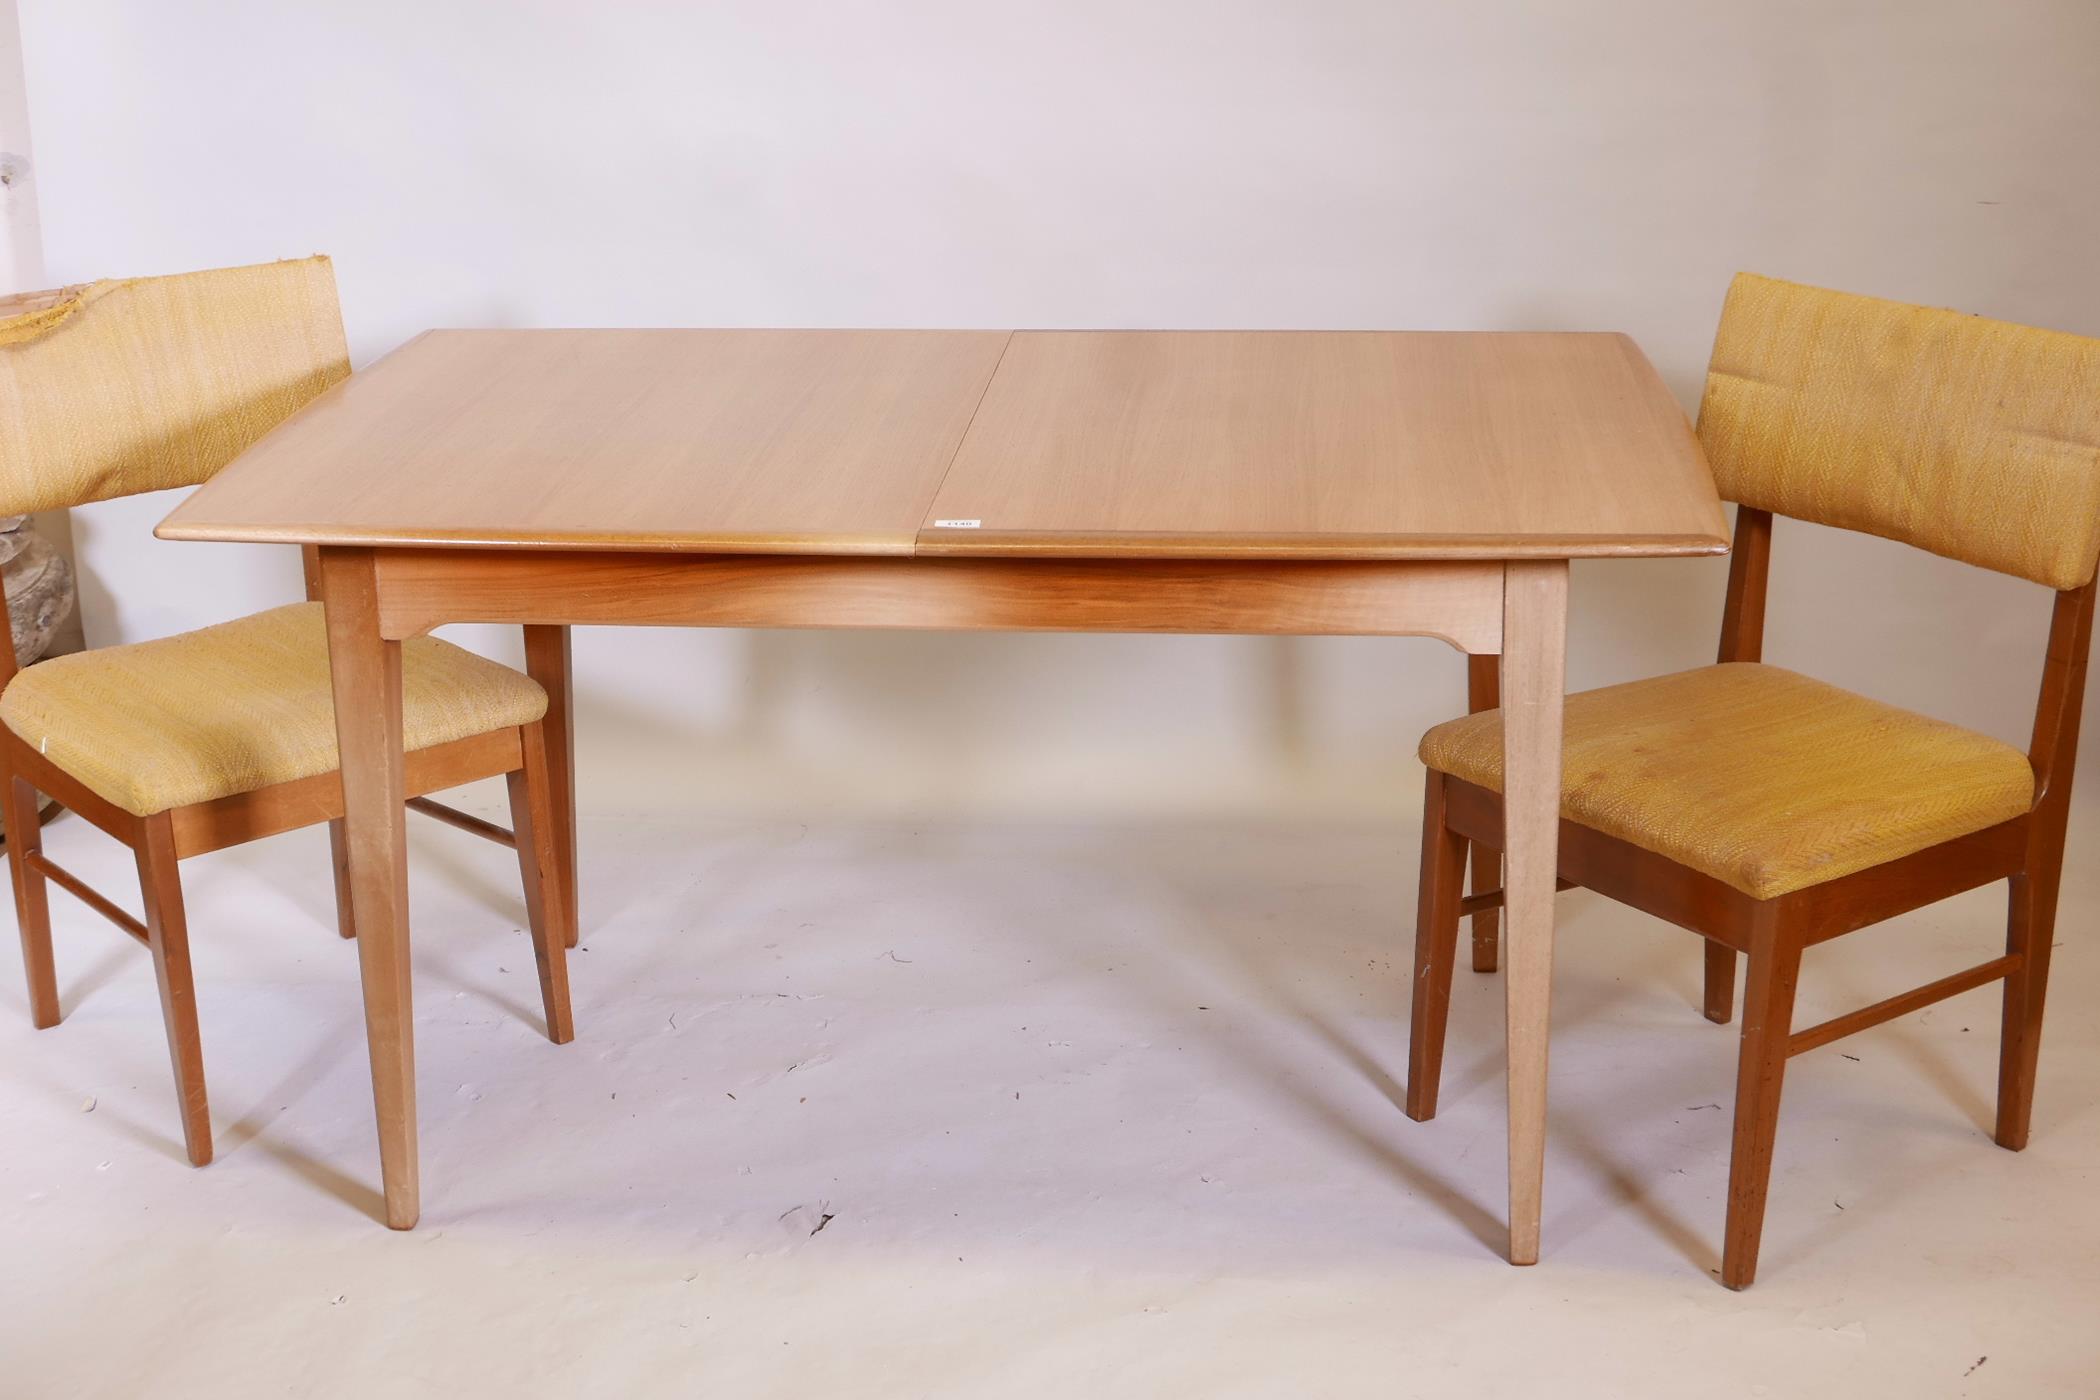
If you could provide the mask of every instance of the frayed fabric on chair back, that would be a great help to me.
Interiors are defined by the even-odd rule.
[[[1723,497],[1755,508],[1895,539],[1935,553],[2065,590],[2091,581],[2100,551],[2100,340],[1746,275],[1737,275],[1727,297],[1705,387],[1698,430]]]
[[[314,258],[172,276],[102,282],[0,303],[0,515],[22,514],[205,481],[285,418],[350,373],[330,260]]]

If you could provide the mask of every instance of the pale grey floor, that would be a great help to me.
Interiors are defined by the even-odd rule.
[[[2074,841],[2033,1147],[2015,1156],[1989,1143],[1997,999],[1985,990],[1793,1062],[1760,1284],[1743,1296],[1716,1285],[1735,1037],[1698,1017],[1696,942],[1587,894],[1564,895],[1544,1261],[1529,1271],[1503,1265],[1499,981],[1460,973],[1443,1116],[1423,1126],[1401,1116],[1416,832],[1402,823],[909,824],[586,814],[587,949],[572,958],[579,1041],[546,1044],[509,854],[428,823],[413,828],[425,1216],[410,1235],[381,1229],[353,950],[333,938],[323,836],[309,831],[187,865],[219,1161],[201,1172],[183,1164],[148,960],[56,892],[65,1024],[32,1033],[13,966],[0,987],[0,1395],[41,1396],[1630,1396],[2064,1396],[2100,1394],[2100,1055],[2090,842]],[[2003,898],[1988,890],[1811,954],[1801,1015],[1817,1019],[1993,954]],[[119,889],[127,862],[77,820],[49,831],[56,857]]]

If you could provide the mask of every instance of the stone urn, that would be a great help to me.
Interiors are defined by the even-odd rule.
[[[0,517],[0,575],[3,579],[17,663],[25,667],[45,654],[75,603],[76,590],[72,571],[65,558],[37,533],[26,516]],[[0,836],[4,836],[4,824],[0,824]]]
[[[70,567],[24,516],[0,517],[0,573],[3,577],[17,663],[24,667],[43,656],[75,603],[75,587]]]

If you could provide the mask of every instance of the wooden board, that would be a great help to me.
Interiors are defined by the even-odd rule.
[[[775,553],[909,554],[926,507],[997,364],[1007,332],[732,330],[430,331],[336,388],[279,427],[177,509],[157,531],[163,538],[275,541],[348,545],[419,544]]]
[[[1727,536],[1719,501],[1687,420],[1639,349],[1624,335],[1579,333],[1257,332],[1072,332],[1017,332],[928,515],[919,553],[1318,558],[1502,558],[1725,553]]]
[[[1638,349],[1622,335],[1565,333],[536,330],[430,332],[328,393],[260,442],[162,523],[163,538],[620,551],[1325,559],[1485,559],[1715,553],[1727,545],[1721,508],[1686,420]]]
[[[377,551],[381,637],[405,640],[452,621],[566,625],[661,625],[706,627],[1135,632],[1312,635],[1418,635],[1438,637],[1469,653],[1502,650],[1504,567],[1489,561],[1425,561],[1400,564],[1353,561],[958,559],[693,555],[406,549]]]

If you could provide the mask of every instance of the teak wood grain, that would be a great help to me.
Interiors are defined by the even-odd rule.
[[[1466,652],[1501,650],[1504,566],[1480,561],[1429,561],[1399,565],[1353,562],[1224,561],[954,560],[576,553],[537,556],[505,551],[405,549],[380,552],[382,636],[404,640],[448,621],[805,628],[1435,636]]]
[[[321,822],[339,823],[344,810],[340,774],[334,771],[176,809],[170,815],[177,854],[185,858]],[[411,798],[516,770],[522,762],[518,729],[506,728],[407,753],[404,760],[405,792]]]
[[[527,673],[547,691],[548,707],[544,721],[554,857],[563,906],[559,913],[564,923],[566,946],[576,947],[580,936],[577,875],[575,799],[572,657],[569,627],[527,625],[523,630]]]
[[[1017,331],[927,516],[919,553],[1402,559],[1708,554],[1726,551],[1726,525],[1705,464],[1684,415],[1637,346],[1620,334],[1573,333]]]
[[[405,760],[402,743],[402,644],[381,638],[376,625],[378,600],[371,552],[325,549],[320,556],[321,590],[326,611],[348,848],[349,890],[367,1019],[369,1056],[380,1147],[386,1222],[395,1229],[411,1228],[421,1216],[406,879]]]
[[[528,667],[550,690],[549,729],[568,711],[568,626],[592,624],[1436,635],[1471,653],[1508,653],[1509,767],[1521,806],[1509,826],[1511,1258],[1536,1258],[1567,559],[1723,552],[1721,509],[1683,415],[1632,342],[1610,334],[705,331],[432,332],[318,399],[199,491],[161,525],[163,538],[290,542],[320,549],[343,768],[340,855],[360,949],[389,1224],[412,1225],[420,1210],[400,806],[416,777],[400,755],[399,641],[451,621],[510,621],[528,626]],[[527,765],[548,772],[549,802],[518,817],[520,857],[573,891],[573,782],[565,749],[543,744]]]
[[[461,330],[428,332],[315,400],[195,493],[160,526],[163,538],[280,541],[308,544],[438,544],[510,547],[908,554],[930,500],[1007,341],[1006,332],[735,330]]]
[[[1723,553],[1726,523],[1685,418],[1637,347],[1622,335],[1581,333],[532,330],[429,332],[316,400],[192,496],[160,526],[162,537],[323,544],[739,553],[993,555],[1314,559],[1498,559]]]
[[[1562,762],[1565,619],[1569,569],[1565,560],[1514,562],[1507,567],[1501,699],[1505,717],[1504,918],[1506,929],[1505,977],[1511,1263],[1537,1262],[1545,1153],[1549,1019]]]

